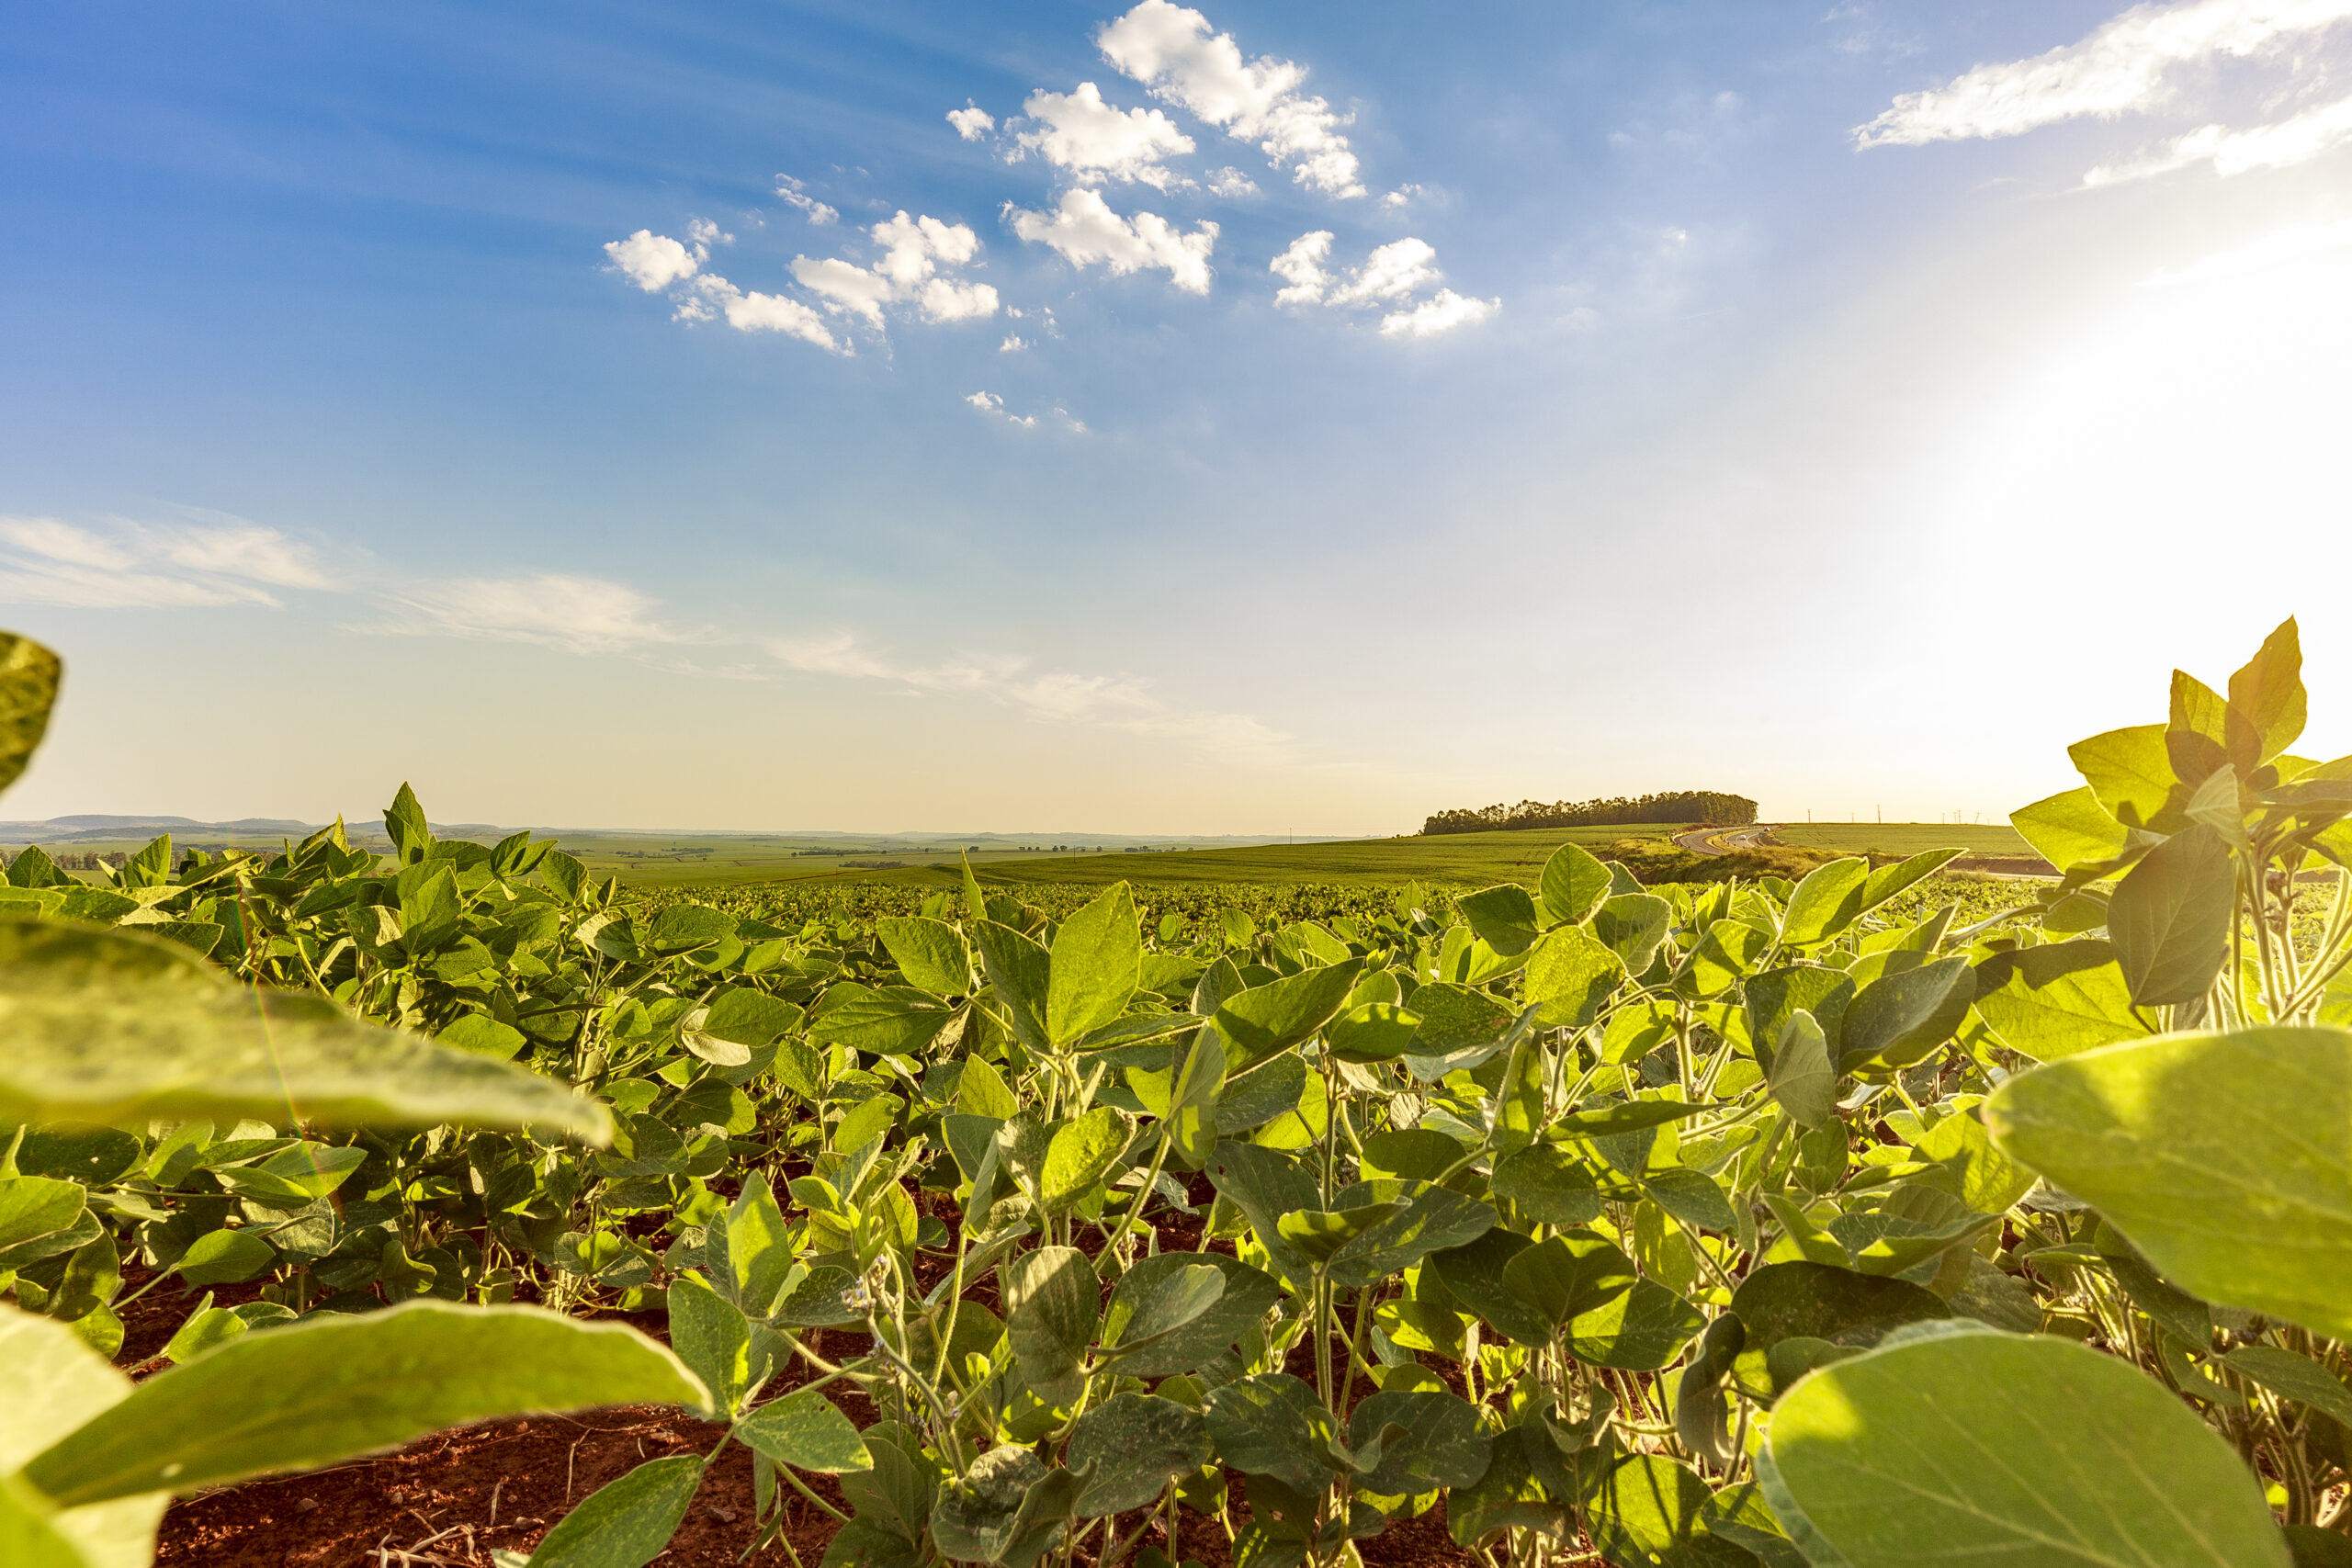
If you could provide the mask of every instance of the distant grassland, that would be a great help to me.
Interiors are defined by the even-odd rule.
[[[2034,857],[2038,854],[2015,829],[2005,823],[1968,825],[1851,822],[1787,824],[1774,828],[1774,838],[1794,847],[1851,854],[1876,852],[1905,857],[1932,849],[1960,845],[1974,855]]]

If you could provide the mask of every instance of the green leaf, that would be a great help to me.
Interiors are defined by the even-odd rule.
[[[2086,1052],[2011,1078],[1986,1102],[1982,1111],[1996,1145],[2094,1206],[2167,1277],[2200,1297],[2264,1312],[2338,1337],[2352,1337],[2352,1032],[2335,1028],[2276,1026],[2229,1032],[2182,1032]]]
[[[687,1273],[673,1279],[667,1292],[671,1348],[708,1391],[712,1406],[729,1416],[738,1411],[750,1377],[750,1325],[741,1312],[696,1274]]]
[[[1207,1422],[1202,1415],[1165,1398],[1121,1393],[1089,1411],[1074,1426],[1064,1461],[1074,1471],[1091,1471],[1091,1477],[1076,1501],[1075,1513],[1081,1517],[1097,1517],[1148,1506],[1159,1499],[1171,1478],[1194,1472],[1214,1457]]]
[[[1330,1456],[1329,1444],[1339,1435],[1335,1419],[1306,1383],[1286,1373],[1261,1373],[1238,1380],[1209,1392],[1205,1419],[1219,1459],[1248,1475],[1267,1475],[1301,1493],[1317,1495],[1333,1480],[1337,1461]]]
[[[1596,1181],[1578,1161],[1556,1146],[1538,1144],[1497,1162],[1489,1185],[1493,1194],[1515,1203],[1527,1217],[1543,1224],[1578,1225],[1600,1217],[1600,1200]]]
[[[1645,893],[1621,894],[1605,900],[1591,919],[1591,934],[1622,960],[1627,974],[1640,976],[1651,966],[1670,928],[1674,908],[1659,896]]]
[[[43,645],[15,634],[0,633],[0,790],[5,790],[21,775],[43,739],[62,676],[62,665],[57,656]]]
[[[1611,878],[1608,866],[1577,844],[1565,842],[1550,856],[1541,876],[1540,889],[1544,908],[1554,920],[1578,925],[1589,919],[1611,891]]]
[[[2166,808],[2180,785],[2167,753],[2165,725],[2144,725],[2106,732],[2069,746],[2069,756],[2085,777],[2102,809],[2122,826],[2168,833],[2178,826],[2177,813]]]
[[[547,1533],[529,1559],[530,1568],[643,1568],[668,1547],[703,1479],[704,1459],[689,1453],[644,1462],[591,1495]]]
[[[2202,823],[2192,825],[2150,852],[2120,882],[2110,902],[2108,924],[2111,942],[2133,1002],[2142,1007],[2191,1001],[2202,997],[2226,962],[2235,889],[2231,854],[2222,836]]]
[[[1876,908],[1941,869],[1946,864],[1968,852],[1962,847],[1949,847],[1927,851],[1870,872],[1864,883],[1860,907],[1863,913]]]
[[[1026,1565],[1048,1540],[1058,1533],[1075,1497],[1075,1480],[1067,1471],[1050,1472],[1030,1450],[1016,1444],[1001,1444],[978,1456],[961,1479],[943,1483],[930,1518],[931,1537],[941,1554],[958,1561]]]
[[[1139,1348],[1156,1342],[1199,1319],[1222,1299],[1226,1280],[1220,1269],[1207,1263],[1187,1263],[1159,1278],[1157,1287],[1144,1298],[1120,1335],[1121,1345]]]
[[[1193,1037],[1171,1086],[1163,1128],[1172,1156],[1181,1168],[1198,1170],[1214,1156],[1220,1133],[1217,1108],[1227,1082],[1227,1063],[1224,1043],[1216,1032],[1204,1028]]]
[[[1058,1126],[1046,1149],[1040,1184],[1042,1201],[1048,1213],[1057,1213],[1077,1202],[1103,1179],[1125,1150],[1132,1137],[1132,1124],[1124,1113],[1109,1107],[1097,1107]]]
[[[0,919],[0,997],[5,997],[10,1049],[0,1056],[0,1125],[30,1121],[84,1121],[143,1128],[151,1120],[296,1120],[317,1125],[429,1126],[446,1122],[517,1128],[608,1142],[612,1122],[603,1108],[546,1076],[358,1021],[324,998],[285,992],[257,992],[229,983],[187,948],[122,931]]]
[[[1638,1276],[1632,1261],[1619,1247],[1596,1235],[1555,1235],[1520,1250],[1505,1265],[1500,1275],[1503,1291],[1557,1330],[1574,1319],[1611,1303],[1632,1289]]]
[[[1379,1441],[1378,1459],[1356,1482],[1358,1491],[1386,1496],[1414,1496],[1476,1483],[1487,1471],[1494,1440],[1481,1427],[1479,1409],[1449,1392],[1420,1390],[1375,1393],[1358,1403],[1350,1417],[1349,1446],[1362,1458]]]
[[[1457,911],[1479,939],[1504,956],[1515,956],[1527,951],[1535,940],[1540,918],[1533,898],[1525,888],[1515,884],[1505,884],[1468,894],[1456,900]]]
[[[2030,845],[2062,874],[2078,866],[2109,862],[2123,854],[2131,845],[2132,832],[2107,812],[2095,791],[2086,786],[2052,795],[2010,814],[2010,822]]]
[[[1791,1016],[1800,1010],[1811,1014],[1822,1031],[1833,1063],[1836,1059],[1845,1015],[1856,993],[1853,979],[1838,970],[1808,964],[1782,967],[1751,976],[1742,987],[1750,1034],[1761,1064],[1769,1070],[1770,1063],[1762,1059],[1777,1043]]]
[[[1060,1047],[1118,1019],[1140,985],[1142,951],[1138,919],[1127,884],[1120,882],[1064,920],[1056,934],[1050,957],[1046,1018],[1048,1039]]]
[[[1707,1536],[1703,1515],[1712,1494],[1703,1481],[1690,1469],[1661,1456],[1634,1454],[1608,1471],[1587,1506],[1594,1543],[1608,1562],[1665,1565],[1668,1568],[1697,1568],[1728,1561],[1719,1547],[1712,1552],[1704,1543]]]
[[[1641,1183],[1651,1201],[1687,1228],[1729,1233],[1736,1229],[1736,1220],[1731,1202],[1717,1180],[1701,1171],[1683,1168],[1671,1168],[1648,1174]]]
[[[876,931],[909,985],[943,998],[963,996],[970,987],[970,953],[960,933],[944,921],[918,917],[880,917],[876,923]]]
[[[1842,1023],[1840,1066],[1842,1071],[1907,1066],[1921,1061],[1943,1044],[1964,1020],[1974,995],[1967,958],[1957,954],[1884,975],[1862,987],[1847,1010]]]
[[[2285,1396],[2297,1401],[2343,1425],[2352,1427],[2352,1391],[2329,1369],[2303,1356],[2271,1347],[2253,1345],[2233,1349],[2221,1359],[2230,1369]]]
[[[1414,994],[1412,1007],[1419,1018],[1411,1051],[1405,1059],[1419,1077],[1432,1082],[1453,1068],[1476,1066],[1499,1049],[1519,1015],[1508,1003],[1487,992],[1465,986],[1442,981],[1421,986]]]
[[[1717,998],[1739,983],[1774,942],[1772,932],[1740,919],[1723,919],[1710,923],[1676,976],[1676,993],[1696,1001]]]
[[[1976,1009],[1979,1015],[2010,1048],[2041,1061],[2051,1061],[2098,1046],[2146,1036],[2150,1030],[2132,1010],[2130,987],[2109,942],[2086,940],[2025,948],[1996,955],[1976,967]]]
[[[245,1231],[220,1230],[206,1233],[190,1245],[180,1259],[176,1269],[183,1282],[195,1286],[243,1282],[254,1279],[276,1266],[277,1251],[258,1236]]]
[[[2302,732],[2307,717],[2307,697],[2301,675],[2301,659],[2297,624],[2291,616],[2270,634],[2253,660],[2231,677],[2228,684],[2226,739],[2231,760],[2244,775],[2286,750]]]
[[[1116,1358],[1121,1374],[1148,1378],[1190,1373],[1216,1359],[1257,1325],[1283,1296],[1279,1283],[1263,1271],[1220,1253],[1166,1252],[1137,1259],[1117,1281],[1102,1318],[1102,1339]],[[1221,1292],[1200,1314],[1171,1327],[1155,1328],[1152,1322],[1165,1322],[1175,1303],[1146,1321],[1144,1314],[1171,1280],[1200,1268],[1212,1268],[1223,1277]],[[1147,1332],[1153,1336],[1147,1343],[1136,1337]]]
[[[807,1472],[833,1474],[871,1470],[874,1462],[854,1425],[818,1390],[804,1390],[756,1407],[737,1425],[736,1435],[751,1448],[776,1461]]]
[[[0,1177],[0,1270],[12,1269],[80,1244],[68,1238],[86,1210],[86,1190],[80,1183],[38,1176]]]
[[[1308,969],[1297,975],[1247,989],[1227,998],[1215,1012],[1215,1024],[1228,1043],[1227,1075],[1236,1077],[1252,1066],[1306,1041],[1339,1012],[1360,971],[1360,964],[1351,963]]]
[[[133,1393],[33,1460],[25,1473],[41,1491],[69,1506],[165,1490],[187,1491],[276,1471],[310,1468],[398,1445],[425,1432],[476,1420],[622,1403],[657,1403],[707,1408],[707,1395],[681,1361],[663,1348],[624,1325],[577,1322],[530,1307],[468,1307],[421,1300],[363,1316],[318,1316],[264,1334],[244,1337],[142,1382]]]
[[[1917,1141],[1914,1151],[1922,1158],[1937,1162],[1950,1170],[1961,1199],[1970,1209],[1985,1213],[2003,1213],[2025,1196],[2036,1181],[2035,1174],[1994,1147],[1985,1128],[1973,1111],[1962,1111],[1946,1116]]]
[[[1419,1015],[1395,1002],[1373,1001],[1356,1005],[1326,1025],[1326,1040],[1340,1060],[1365,1064],[1394,1059],[1412,1048],[1419,1022]]]
[[[1603,1137],[1651,1128],[1706,1112],[1714,1107],[1708,1103],[1662,1100],[1642,1100],[1615,1104],[1585,1103],[1589,1107],[1555,1119],[1551,1130],[1561,1134],[1581,1137]]]
[[[814,1039],[882,1055],[910,1055],[921,1052],[935,1038],[953,1015],[948,1008],[930,993],[910,987],[870,987],[855,982],[841,982],[829,987],[808,1017],[808,1032]]]
[[[985,1059],[975,1056],[966,1058],[957,1090],[957,1111],[967,1114],[1005,1121],[1019,1115],[1020,1104],[996,1068]]]
[[[1360,1234],[1405,1211],[1402,1201],[1336,1210],[1303,1209],[1285,1213],[1277,1222],[1276,1232],[1296,1253],[1318,1266],[1326,1265],[1340,1247]]]
[[[1579,926],[1568,925],[1550,932],[1536,942],[1529,957],[1522,984],[1522,1000],[1536,1010],[1538,1024],[1544,1028],[1583,1029],[1591,1026],[1624,976],[1624,966],[1618,954]]]
[[[2288,1557],[2256,1482],[2233,1450],[2171,1393],[2128,1362],[2059,1338],[1973,1330],[1894,1345],[1822,1368],[1781,1399],[1771,1419],[1765,1490],[1784,1524],[1809,1529],[1856,1568],[1917,1568],[1998,1561],[2161,1568],[2287,1568]]]
[[[1412,1195],[1400,1210],[1387,1213],[1378,1224],[1349,1237],[1332,1256],[1326,1270],[1334,1284],[1359,1288],[1373,1285],[1415,1264],[1433,1251],[1461,1246],[1486,1233],[1496,1222],[1495,1211],[1488,1205],[1446,1188],[1426,1187]]]
[[[1792,946],[1808,946],[1826,942],[1842,931],[1861,913],[1863,891],[1870,874],[1869,861],[1860,857],[1836,860],[1816,868],[1799,882],[1792,895],[1782,922],[1782,941]]]
[[[37,1550],[76,1568],[144,1568],[153,1557],[155,1530],[168,1499],[159,1495],[130,1497],[58,1512],[16,1473],[40,1448],[110,1409],[131,1392],[131,1381],[92,1349],[68,1326],[0,1304],[0,1562],[40,1564]],[[60,1539],[76,1553],[70,1560],[54,1557]]]
[[[731,1298],[751,1316],[766,1316],[785,1287],[795,1262],[790,1230],[764,1174],[753,1169],[743,1176],[740,1196],[730,1207],[722,1225],[714,1221],[714,1230],[724,1239],[727,1257],[725,1273],[732,1286]]]
[[[1566,1348],[1576,1359],[1594,1365],[1629,1371],[1658,1371],[1668,1365],[1707,1322],[1702,1313],[1679,1295],[1650,1280],[1640,1280],[1628,1293],[1573,1319],[1567,1326]]]
[[[435,1038],[441,1043],[458,1049],[500,1060],[510,1060],[519,1054],[529,1042],[521,1031],[484,1014],[466,1015],[440,1031]]]
[[[1000,1268],[1008,1335],[1023,1378],[1042,1395],[1058,1403],[1076,1399],[1080,1360],[1095,1332],[1100,1290],[1089,1258],[1074,1247],[1043,1246],[1009,1260]]]
[[[1838,1072],[1830,1059],[1826,1037],[1812,1013],[1801,1008],[1791,1012],[1781,1029],[1766,1077],[1772,1099],[1798,1123],[1811,1130],[1826,1126],[1835,1116]]]
[[[1511,1261],[1534,1244],[1530,1237],[1497,1226],[1466,1245],[1432,1253],[1424,1267],[1464,1310],[1475,1314],[1495,1329],[1521,1345],[1541,1348],[1554,1337],[1554,1325],[1548,1318],[1505,1286],[1505,1273]]]
[[[971,933],[990,987],[1017,1041],[1025,1047],[1040,1054],[1050,1051],[1046,1017],[1051,960],[1046,949],[1023,934],[990,920],[976,919]]]

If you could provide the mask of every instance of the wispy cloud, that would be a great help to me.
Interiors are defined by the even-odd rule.
[[[198,524],[150,525],[120,521],[91,527],[51,517],[0,517],[0,600],[84,608],[142,608],[246,604],[277,607],[282,602],[273,590],[325,590],[336,587],[309,546],[277,529],[215,513]]]
[[[2173,140],[2155,151],[2114,164],[2096,166],[2085,175],[2085,186],[2104,186],[2151,177],[2202,164],[2211,165],[2215,174],[2225,178],[2257,169],[2290,167],[2319,156],[2352,141],[2352,96],[2312,107],[2276,124],[2237,131],[2214,123]]]
[[[2111,118],[2155,106],[2168,97],[2176,67],[2215,57],[2245,58],[2270,51],[2292,37],[2325,28],[2352,16],[2352,0],[2189,0],[2184,4],[2135,6],[2077,41],[2027,60],[1977,66],[1940,87],[1898,96],[1887,110],[1853,132],[1859,147],[1923,144],[1939,141],[2007,137],[2079,117]]]
[[[1289,167],[1295,181],[1340,198],[1364,196],[1358,159],[1342,130],[1353,117],[1335,111],[1325,99],[1301,91],[1307,71],[1302,64],[1268,56],[1248,61],[1231,33],[1216,33],[1204,13],[1162,0],[1145,0],[1102,29],[1098,41],[1106,59],[1164,101],[1178,106],[1237,140],[1255,142],[1274,167]]]
[[[537,573],[499,578],[467,578],[412,586],[387,595],[397,615],[391,622],[365,629],[391,634],[431,635],[543,645],[582,655],[628,653],[693,639],[653,620],[654,602],[633,588],[604,579],[564,573]]]

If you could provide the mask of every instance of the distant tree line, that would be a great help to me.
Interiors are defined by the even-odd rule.
[[[1697,822],[1724,826],[1752,824],[1757,818],[1758,802],[1736,795],[1709,791],[1683,791],[1575,802],[1545,803],[1525,799],[1514,806],[1497,804],[1486,807],[1450,809],[1427,818],[1422,835],[1520,829]]]

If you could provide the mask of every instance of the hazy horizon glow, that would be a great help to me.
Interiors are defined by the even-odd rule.
[[[2069,784],[2068,740],[2160,716],[2175,664],[2218,684],[2282,616],[2301,617],[2314,706],[2304,754],[2352,752],[2352,621],[2331,591],[2349,524],[2338,455],[2352,422],[2352,0],[1684,3],[1598,10],[1141,5],[720,6],[686,17],[601,5],[350,16],[270,3],[225,17],[153,4],[32,17],[0,53],[12,282],[0,296],[0,623],[57,647],[70,673],[51,739],[0,817],[154,813],[210,819],[370,815],[408,778],[437,820],[907,833],[945,822],[1138,835],[1390,834],[1442,807],[1712,787],[1758,797],[1767,819],[1991,820]]]

